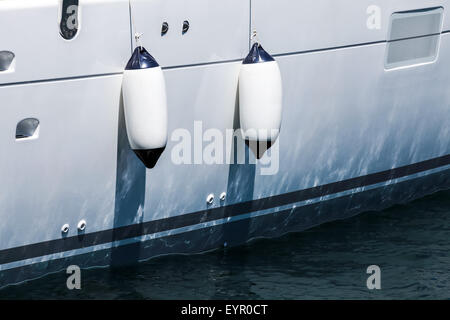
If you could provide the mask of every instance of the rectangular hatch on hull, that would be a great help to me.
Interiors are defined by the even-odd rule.
[[[441,7],[437,8],[433,8],[402,12],[392,14],[391,19],[386,51],[385,69],[391,69],[422,64],[425,63],[431,63],[437,59],[442,29],[444,8]]]

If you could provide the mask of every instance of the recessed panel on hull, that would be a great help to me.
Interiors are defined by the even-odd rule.
[[[68,3],[56,0],[5,0],[0,2],[0,52],[10,52],[15,56],[11,66],[2,71],[1,65],[6,63],[0,63],[0,84],[64,78],[122,72],[130,53],[130,30],[128,0],[113,0],[95,1],[81,0]],[[65,9],[64,14],[60,11]]]
[[[2,181],[0,188],[0,230],[0,250],[7,248],[55,239],[61,239],[61,227],[67,223],[70,227],[67,236],[78,236],[77,225],[81,220],[87,221],[86,233],[113,227],[116,182],[117,152],[120,94],[122,75],[113,76],[7,86],[0,87],[1,114],[0,119],[0,174]]]
[[[141,40],[143,44],[156,59],[162,67],[177,66],[233,60],[243,58],[248,51],[249,41],[249,1],[237,0],[218,1],[204,0],[131,0],[133,24],[136,32],[143,33]]]
[[[392,14],[386,51],[385,69],[391,69],[409,66],[414,66],[426,63],[431,63],[437,59],[441,36],[444,11],[443,7],[429,9],[399,12]]]

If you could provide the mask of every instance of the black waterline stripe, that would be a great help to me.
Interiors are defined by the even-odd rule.
[[[450,164],[450,154],[413,164],[384,171],[302,190],[274,196],[191,213],[138,224],[90,233],[80,236],[75,236],[47,241],[3,250],[0,251],[0,264],[2,264],[83,248],[155,233],[195,225],[201,223],[240,215],[257,211],[271,209],[281,206],[334,194],[358,188],[381,183],[448,165]]]

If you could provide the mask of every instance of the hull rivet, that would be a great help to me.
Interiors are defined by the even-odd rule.
[[[214,194],[209,194],[206,199],[207,204],[211,205],[212,203],[213,205],[214,199]]]
[[[69,224],[64,224],[61,228],[62,235],[63,233],[64,235],[68,233],[69,231]]]
[[[86,221],[84,220],[80,220],[77,226],[78,230],[79,231],[81,232],[85,230],[86,226]]]

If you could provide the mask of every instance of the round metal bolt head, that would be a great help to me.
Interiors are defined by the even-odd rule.
[[[207,204],[212,204],[214,201],[214,194],[210,194],[208,195],[206,200]]]

